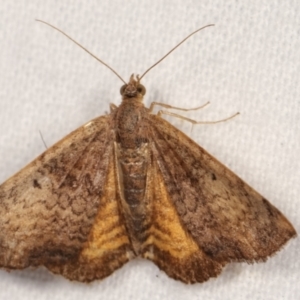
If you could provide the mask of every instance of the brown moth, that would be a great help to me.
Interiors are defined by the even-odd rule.
[[[6,269],[22,269],[27,267],[44,265],[51,271],[73,280],[88,282],[106,277],[131,259],[141,257],[151,260],[171,277],[187,283],[203,282],[218,275],[227,263],[264,261],[278,250],[291,238],[296,236],[296,231],[283,214],[258,193],[188,137],[165,120],[159,115],[152,114],[142,103],[146,88],[140,83],[142,77],[132,75],[129,81],[121,88],[122,102],[119,107],[112,105],[112,113],[94,119],[71,133],[46,151],[40,156],[0,186],[0,266]]]

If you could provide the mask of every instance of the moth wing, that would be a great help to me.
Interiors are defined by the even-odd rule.
[[[291,238],[296,236],[296,231],[283,214],[258,193],[244,182],[236,175],[184,134],[160,117],[155,115],[149,115],[148,120],[151,129],[152,141],[151,145],[154,158],[157,162],[164,186],[176,210],[180,223],[189,236],[195,241],[201,252],[205,253],[207,257],[223,265],[231,261],[245,261],[250,262],[264,260],[277,251]]]
[[[95,246],[92,242],[94,236],[101,233],[105,234],[105,227],[100,210],[112,218],[106,223],[108,227],[114,224],[121,233],[123,229],[117,209],[115,176],[113,164],[113,146],[114,134],[110,124],[110,115],[97,118],[71,133],[48,150],[23,169],[0,186],[0,266],[10,269],[18,269],[30,266],[44,265],[53,271],[64,275],[72,279],[88,281],[93,277],[104,277],[112,272],[110,269],[124,263],[126,237],[123,237],[123,247],[120,251],[118,242],[107,250],[118,250],[121,257],[119,262],[110,265],[101,272],[95,273],[95,266],[85,269],[80,263],[93,262],[101,262],[100,258],[110,254],[102,249],[102,253],[94,247],[106,245],[100,242]],[[67,268],[70,264],[76,265],[78,270]],[[107,206],[108,197],[111,203]]]
[[[147,238],[143,246],[143,250],[142,257],[146,258],[154,262],[158,267],[166,272],[172,278],[188,283],[199,282],[203,282],[207,280],[211,277],[216,277],[222,270],[223,264],[218,262],[211,258],[199,247],[197,243],[184,227],[175,207],[173,203],[171,190],[169,190],[162,172],[160,171],[158,157],[154,156],[148,171],[148,180],[146,196],[151,204],[151,225],[147,232]]]
[[[95,217],[87,238],[82,245],[79,255],[74,259],[63,262],[50,262],[45,265],[53,272],[62,275],[72,280],[77,280],[83,282],[89,282],[98,279],[102,279],[109,275],[115,270],[119,268],[129,260],[135,256],[132,249],[120,208],[117,203],[120,203],[120,193],[117,189],[118,184],[114,157],[111,155],[108,167],[108,172],[98,208],[97,214]]]

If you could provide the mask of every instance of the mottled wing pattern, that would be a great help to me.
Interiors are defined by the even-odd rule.
[[[130,259],[134,257],[126,229],[124,221],[118,205],[120,201],[120,195],[117,189],[117,181],[116,170],[112,156],[108,168],[108,172],[104,188],[103,195],[101,196],[97,214],[93,221],[93,225],[87,239],[83,245],[80,255],[74,260],[69,260],[65,263],[54,263],[45,265],[53,272],[62,275],[72,280],[77,280],[83,282],[89,282],[98,279],[102,279],[109,275],[115,270],[120,267]]]
[[[91,260],[100,262],[104,254],[94,252],[98,246],[105,246],[110,249],[115,248],[110,245],[111,241],[99,240],[95,242],[96,237],[106,232],[105,226],[120,226],[119,231],[122,232],[122,227],[119,215],[115,213],[117,204],[115,194],[115,174],[108,171],[113,157],[113,146],[114,134],[110,127],[110,116],[102,116],[88,123],[70,134],[56,144],[10,179],[0,186],[0,266],[10,269],[16,269],[31,266],[45,265],[55,272],[61,272],[69,278],[86,281],[91,280],[92,275],[89,270],[80,269],[79,259],[87,261]],[[120,243],[115,245],[120,254],[120,261],[127,261],[121,255]],[[75,264],[78,270],[70,270],[66,267],[71,263]],[[108,266],[103,273],[110,273],[109,268],[113,268],[121,262]],[[104,277],[102,273],[93,276]],[[107,222],[103,220],[111,216]],[[58,266],[66,266],[60,270]]]
[[[188,137],[159,116],[149,114],[147,120],[151,134],[151,143],[153,159],[158,165],[158,179],[161,189],[158,199],[163,198],[170,208],[173,204],[177,214],[175,223],[186,231],[187,236],[193,240],[193,247],[181,247],[184,252],[187,248],[187,253],[191,252],[191,258],[195,263],[189,263],[192,267],[194,274],[203,272],[202,279],[191,279],[187,276],[182,280],[188,282],[203,281],[219,273],[220,267],[231,261],[245,261],[250,262],[264,260],[278,250],[292,237],[296,235],[296,231],[283,214],[237,176]],[[168,273],[172,272],[167,259],[162,258],[169,256],[176,258],[167,248],[166,243],[161,242],[156,258],[158,265]],[[172,225],[164,222],[168,230],[172,231]],[[182,269],[178,271],[184,277],[186,270]],[[193,249],[195,243],[198,247],[198,254]],[[165,253],[161,256],[161,249],[166,249]],[[180,274],[176,274],[172,277],[179,278]],[[198,271],[206,265],[206,270]],[[213,272],[208,268],[213,265]],[[164,236],[172,236],[170,232]],[[176,245],[180,248],[180,242]],[[161,212],[166,208],[162,207]]]
[[[196,282],[202,282],[207,280],[211,277],[215,277],[222,271],[222,264],[212,259],[201,249],[193,238],[185,229],[182,225],[180,218],[172,201],[172,196],[166,185],[163,175],[159,169],[158,163],[155,156],[148,174],[152,177],[147,189],[152,200],[151,203],[152,208],[151,225],[147,233],[148,237],[146,241],[143,245],[143,257],[151,260],[155,263],[171,277],[187,283]]]

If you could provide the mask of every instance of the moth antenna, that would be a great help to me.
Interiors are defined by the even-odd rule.
[[[179,43],[166,54],[159,60],[144,72],[142,76],[138,79],[140,80],[153,68],[163,60],[177,48],[189,38],[196,33],[201,30],[206,28],[207,27],[214,26],[214,24],[210,24],[208,25],[207,25],[198,29],[190,34]]]
[[[127,82],[111,67],[96,56],[80,44],[72,38],[67,34],[61,30],[54,26],[49,23],[46,22],[38,19],[35,20],[42,23],[43,23],[49,26],[58,31],[64,35],[73,42],[89,54],[102,64],[112,71],[124,84],[127,84]]]

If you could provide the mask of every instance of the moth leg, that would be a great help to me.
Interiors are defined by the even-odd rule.
[[[163,114],[173,116],[189,122],[193,124],[214,124],[227,121],[228,120],[233,118],[238,115],[239,115],[239,112],[238,112],[231,116],[227,118],[216,121],[196,121],[178,114],[167,111],[161,110],[159,111],[158,112],[158,116],[162,116]]]
[[[110,110],[111,112],[114,111],[117,107],[115,104],[111,103],[110,104]]]
[[[48,149],[47,145],[45,141],[41,131],[39,129],[39,133],[42,141],[45,147],[45,149]]]
[[[186,108],[181,108],[169,105],[164,103],[156,102],[152,102],[149,109],[151,114],[151,111],[152,113],[155,105],[157,106],[161,106],[165,108],[179,110],[184,111],[188,111],[201,109],[208,105],[210,102],[205,103],[205,104],[195,108],[185,109]]]

